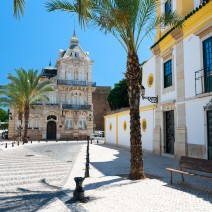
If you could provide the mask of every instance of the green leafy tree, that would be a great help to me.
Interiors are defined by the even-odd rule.
[[[80,24],[83,26],[96,27],[106,33],[111,33],[120,42],[127,54],[127,63],[126,65],[127,69],[125,76],[127,81],[130,110],[130,139],[131,165],[129,178],[135,180],[145,178],[143,166],[143,160],[141,136],[140,125],[139,105],[140,99],[140,91],[139,76],[140,70],[138,54],[138,50],[144,38],[152,33],[153,30],[157,27],[161,27],[161,25],[169,24],[174,26],[179,25],[180,27],[181,20],[179,16],[176,12],[171,12],[167,14],[163,14],[156,17],[156,8],[161,2],[157,0],[74,0],[70,1],[62,0],[49,0],[46,4],[48,11],[52,11],[59,10],[78,14]]]
[[[7,122],[8,120],[8,115],[7,111],[1,108],[0,109],[0,121],[3,122]]]
[[[23,142],[28,142],[27,136],[28,130],[28,124],[29,118],[30,108],[32,108],[35,103],[44,100],[42,99],[47,99],[48,101],[48,97],[45,93],[53,90],[51,85],[49,84],[52,83],[48,80],[41,82],[39,81],[41,76],[42,75],[38,75],[38,70],[35,70],[31,69],[27,72],[23,69],[18,69],[20,70],[16,70],[17,77],[11,74],[8,74],[8,78],[10,82],[6,87],[6,89],[4,89],[0,90],[0,94],[1,96],[0,100],[1,104],[5,104],[6,105],[10,104],[10,106],[16,108],[18,111],[19,120],[21,120],[21,123],[24,115],[24,129]]]
[[[119,108],[129,107],[129,99],[127,89],[127,83],[126,79],[123,79],[116,83],[114,87],[110,92],[107,99],[112,110],[121,109]]]

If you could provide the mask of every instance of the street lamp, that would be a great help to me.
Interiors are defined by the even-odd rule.
[[[149,102],[154,103],[158,103],[158,96],[156,97],[146,97],[145,94],[145,88],[142,84],[141,89],[141,93],[142,99],[147,99]]]

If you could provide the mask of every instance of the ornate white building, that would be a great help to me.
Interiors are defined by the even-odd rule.
[[[29,133],[28,133],[31,139],[84,139],[88,136],[93,136],[93,113],[92,94],[95,90],[96,84],[92,82],[92,65],[94,61],[89,58],[89,53],[84,51],[79,45],[79,41],[74,30],[74,34],[70,41],[70,46],[66,51],[62,50],[59,51],[59,58],[57,59],[56,68],[50,66],[43,69],[41,81],[48,79],[51,80],[54,91],[48,93],[49,98],[49,102],[45,102],[37,103],[30,112],[29,127],[28,126]],[[9,139],[17,135],[17,128],[19,123],[18,118],[17,110],[11,108],[10,112],[12,115],[9,124]]]

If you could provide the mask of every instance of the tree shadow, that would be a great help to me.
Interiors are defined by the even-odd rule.
[[[171,185],[169,184],[170,180],[170,174],[166,170],[166,168],[178,168],[179,160],[172,158],[168,157],[160,156],[147,152],[143,151],[144,168],[146,177],[152,180],[158,180],[164,182],[165,186],[169,187],[185,192],[189,193],[205,200],[206,201],[212,202],[212,181],[202,178],[193,177],[189,176],[184,176],[186,182],[182,183],[181,180],[181,175],[177,174],[173,174],[173,184]],[[112,156],[113,160],[109,160],[105,162],[92,162],[92,154],[91,157],[91,164],[102,173],[106,176],[118,176],[127,179],[130,171],[130,153],[129,149],[125,148],[108,145],[101,145],[102,148],[107,148],[111,149],[116,150]]]

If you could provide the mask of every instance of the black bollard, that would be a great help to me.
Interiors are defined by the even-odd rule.
[[[5,143],[5,148],[7,148],[7,143]]]
[[[19,141],[18,139],[18,144],[17,144],[19,147]]]
[[[12,142],[12,147],[14,147],[14,142]]]
[[[97,145],[99,142],[97,138],[97,140]]]
[[[46,139],[46,144],[48,142]]]
[[[31,143],[32,145],[32,141],[31,139]]]
[[[73,193],[73,196],[75,200],[85,203],[88,202],[88,198],[85,198],[84,193],[84,191],[82,187],[83,182],[85,178],[81,177],[76,177],[74,178],[76,185],[76,187]]]

